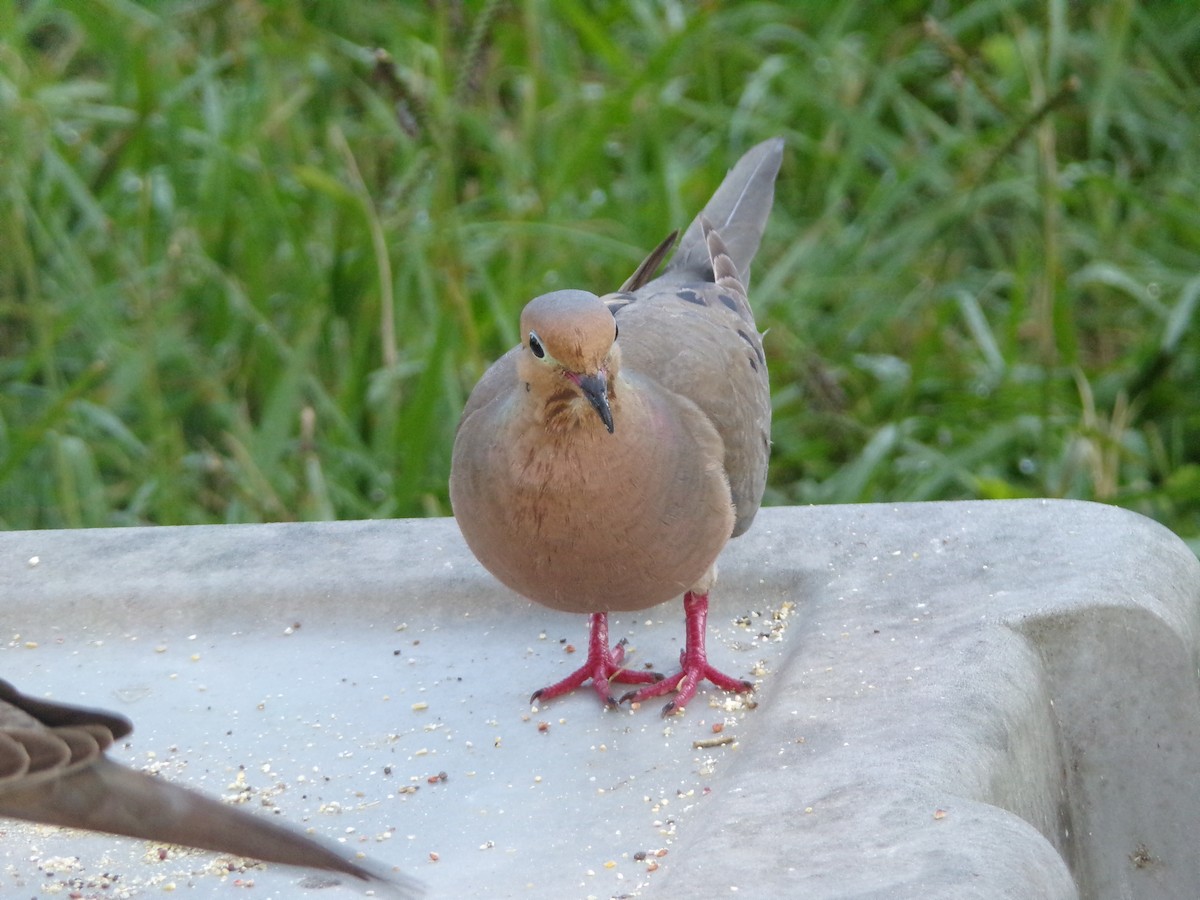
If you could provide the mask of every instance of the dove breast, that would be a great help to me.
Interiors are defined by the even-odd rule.
[[[450,497],[462,532],[474,554],[502,583],[528,598],[554,609],[577,612],[644,609],[676,597],[704,577],[734,528],[734,510],[723,463],[724,445],[712,422],[694,402],[633,371],[620,368],[608,386],[615,428],[610,435],[597,419],[590,427],[559,431],[543,428],[519,381],[515,356],[519,349],[498,360],[480,383],[487,400],[469,404],[455,443]]]

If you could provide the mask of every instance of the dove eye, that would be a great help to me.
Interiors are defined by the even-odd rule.
[[[530,331],[528,345],[531,351],[536,358],[541,359],[545,358],[545,350],[535,332]]]

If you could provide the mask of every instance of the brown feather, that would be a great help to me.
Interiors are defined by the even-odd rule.
[[[156,777],[120,765],[106,757],[105,750],[132,731],[132,724],[121,715],[37,699],[20,693],[10,683],[0,680],[0,816],[195,847],[273,862],[346,874],[366,886],[394,897],[415,896],[419,891],[415,882],[378,873],[343,858],[341,853],[290,829]]]

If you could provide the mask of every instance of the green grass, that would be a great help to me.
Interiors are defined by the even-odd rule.
[[[769,503],[1043,496],[1099,499],[1152,515],[1197,545],[1200,528],[1200,20],[1182,3],[1093,2],[679,2],[326,2],[81,0],[70,4],[29,0],[0,5],[0,527],[32,528],[445,514],[450,447],[458,412],[476,378],[516,337],[517,314],[528,297],[561,286],[613,290],[666,231],[685,224],[748,144],[779,133],[789,142],[773,215],[751,291],[768,343],[776,412]]]

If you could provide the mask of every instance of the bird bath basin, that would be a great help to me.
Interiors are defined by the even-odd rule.
[[[709,650],[714,665],[759,682],[751,702],[705,687],[682,716],[663,720],[656,704],[605,712],[589,689],[531,710],[528,695],[576,667],[586,644],[586,618],[544,610],[505,590],[476,564],[451,519],[0,533],[0,584],[8,626],[0,674],[28,694],[119,711],[136,725],[113,758],[217,795],[230,795],[424,881],[431,897],[1118,897],[1177,897],[1200,881],[1200,863],[1190,843],[1200,821],[1194,765],[1200,754],[1200,565],[1178,538],[1148,520],[1110,507],[1063,501],[765,509],[749,533],[728,545],[711,603]],[[164,850],[145,843],[0,820],[0,885],[6,896],[155,896],[172,888],[194,897],[224,897],[252,882],[255,897],[356,896],[355,889],[279,866],[235,868],[211,853]],[[631,666],[671,667],[683,642],[682,609],[676,601],[641,613],[612,615],[612,638],[628,637]]]

